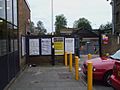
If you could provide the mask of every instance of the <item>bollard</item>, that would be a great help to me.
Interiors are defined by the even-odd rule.
[[[106,53],[107,58],[109,55],[109,53]]]
[[[90,54],[88,54],[88,60],[92,59],[92,55]]]
[[[70,51],[70,55],[69,66],[69,71],[72,72],[72,53]]]
[[[78,60],[78,56],[75,56],[75,79],[78,80],[79,80],[79,65]]]
[[[65,52],[65,66],[69,65],[68,64],[67,59],[67,52]]]
[[[88,72],[87,77],[88,77],[87,81],[88,85],[87,83],[88,87],[87,85],[87,90],[92,90],[92,62],[88,62],[88,68],[87,72],[88,70],[87,74]]]

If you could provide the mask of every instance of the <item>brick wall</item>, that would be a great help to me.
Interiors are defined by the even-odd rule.
[[[118,41],[118,36],[109,36],[109,40],[108,44],[103,44],[102,42],[102,54],[105,55],[107,53],[112,54],[119,49],[120,49],[120,43],[119,44]],[[120,41],[120,40],[119,38],[119,43]]]
[[[115,29],[115,32],[119,32],[120,34],[120,0],[114,0],[115,4],[114,15]]]
[[[26,57],[24,56],[23,58],[21,55],[21,35],[26,35],[27,31],[29,31],[30,22],[29,24],[30,16],[30,11],[29,7],[26,2],[26,0],[18,0],[18,4],[19,10],[18,9],[19,14],[18,18],[19,16],[19,50],[20,58],[19,56],[20,60],[20,65],[21,69],[25,66],[26,62]]]

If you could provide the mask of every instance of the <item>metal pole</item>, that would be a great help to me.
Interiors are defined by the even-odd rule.
[[[52,35],[54,34],[53,29],[53,0],[51,0],[51,23]]]
[[[55,54],[54,43],[52,43],[52,64],[54,67],[55,63]]]
[[[115,24],[114,19],[114,9],[115,11],[114,6],[115,6],[114,3],[115,5],[114,0],[111,0],[112,8],[112,35],[114,35],[115,27],[114,22]]]

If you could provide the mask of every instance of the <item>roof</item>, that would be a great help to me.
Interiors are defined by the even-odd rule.
[[[95,33],[91,31],[93,30],[88,30],[81,28],[79,29],[73,33],[73,35],[77,35],[81,38],[98,38],[99,36]]]
[[[70,35],[75,31],[77,30],[74,28],[65,28],[60,30],[61,35]]]
[[[30,3],[29,5],[28,0],[24,0],[29,10],[31,11],[30,8]]]

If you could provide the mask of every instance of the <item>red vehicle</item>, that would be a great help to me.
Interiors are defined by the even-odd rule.
[[[113,67],[116,60],[120,59],[120,50],[118,50],[115,54],[109,57],[102,57],[96,58],[89,60],[84,61],[83,65],[82,66],[82,70],[83,72],[86,76],[87,78],[87,63],[88,61],[92,61],[93,65],[93,79],[96,80],[100,80],[104,81],[104,83],[108,86],[110,86],[111,85],[110,78],[113,72]]]
[[[110,79],[111,79],[111,83],[115,90],[120,90],[120,60],[118,61],[116,61],[113,68],[113,74]]]

